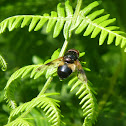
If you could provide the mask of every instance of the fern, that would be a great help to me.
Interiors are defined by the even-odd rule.
[[[43,68],[41,71],[36,71],[36,69],[40,67],[42,64],[40,65],[31,65],[23,67],[12,74],[7,83],[5,89],[5,100],[6,98],[9,105],[12,109],[15,109],[17,105],[16,104],[15,100],[14,99],[14,93],[16,85],[12,85],[11,83],[15,80],[20,77],[23,78],[29,74],[30,72],[30,78],[34,78],[35,79],[39,78],[42,74],[46,73],[46,78],[47,78],[56,72],[56,68],[52,67],[47,67],[49,66],[44,65],[45,64],[57,58],[59,54],[59,49],[57,49],[53,54],[51,58],[52,59],[49,59],[43,64],[44,67]]]
[[[96,100],[93,93],[95,93],[93,89],[90,85],[90,84],[89,80],[88,83],[84,83],[81,81],[77,79],[79,78],[75,77],[69,81],[68,85],[72,85],[73,83],[72,89],[71,87],[71,92],[76,88],[78,87],[79,88],[76,94],[77,95],[79,95],[79,99],[81,99],[80,105],[82,105],[82,108],[85,118],[83,126],[92,126],[92,122],[93,124],[96,120],[98,113],[98,108]]]
[[[12,75],[9,79],[5,88],[5,98],[6,98],[8,103],[11,108],[15,109],[17,105],[16,104],[14,98],[14,93],[16,85],[12,85],[11,83],[15,80],[20,77],[23,78],[28,74],[31,72],[31,73],[30,77],[36,79],[42,75],[47,69],[46,76],[48,77],[52,75],[54,72],[55,74],[56,69],[55,67],[55,71],[52,66],[52,68],[48,68],[48,66],[46,66],[41,70],[43,71],[41,71],[36,72],[36,69],[41,66],[39,65],[28,65],[30,66],[26,66],[18,70],[14,73]]]
[[[22,118],[18,118],[20,119],[17,119],[10,123],[4,126],[33,126],[32,123],[30,123]]]
[[[22,118],[19,118],[10,123],[4,126],[33,126],[32,123],[30,123]]]
[[[49,120],[45,117],[45,113],[42,111],[40,110],[42,109],[37,108],[36,108],[32,109],[32,110],[27,116],[28,118],[32,118],[35,120],[30,120],[33,124],[37,126],[41,126],[43,124],[45,126],[50,126],[51,124],[51,123],[47,121]]]
[[[40,96],[38,96],[30,101],[21,105],[13,110],[10,115],[9,120],[9,124],[8,122],[7,126],[12,125],[18,125],[18,123],[21,125],[20,123],[22,119],[25,120],[24,115],[25,117],[26,113],[30,113],[28,112],[34,108],[34,107],[38,107],[44,109],[45,113],[45,115],[49,118],[49,122],[53,123],[52,124],[52,126],[54,126],[61,125],[61,121],[60,117],[61,119],[60,109],[58,108],[59,106],[58,102],[60,101],[47,97],[49,96],[56,95],[58,94],[56,93],[46,93],[48,94],[44,94]],[[20,116],[15,120],[11,122],[12,117],[13,117],[19,114],[20,113],[22,113],[22,115]],[[28,124],[28,121],[24,121],[27,122]]]
[[[30,74],[30,77],[35,79],[39,78],[44,73],[47,79],[47,81],[55,75],[57,68],[50,66],[44,65],[45,64],[55,59],[59,56],[63,56],[68,43],[67,43],[72,34],[73,30],[77,34],[84,32],[83,35],[86,36],[91,35],[91,38],[95,38],[100,33],[99,41],[99,45],[102,45],[107,38],[107,44],[111,44],[115,40],[115,46],[120,45],[126,53],[126,40],[125,33],[118,31],[119,27],[110,25],[115,22],[116,18],[109,19],[110,14],[103,15],[105,9],[98,10],[93,12],[92,10],[99,5],[99,2],[95,1],[83,9],[74,12],[71,5],[70,6],[69,1],[65,1],[65,9],[61,6],[60,2],[57,7],[57,12],[53,11],[52,10],[51,15],[45,13],[43,16],[35,15],[19,15],[8,18],[4,20],[0,23],[0,33],[2,33],[8,28],[9,32],[15,29],[15,28],[29,26],[29,32],[33,30],[37,31],[41,29],[45,23],[47,23],[46,30],[47,34],[49,32],[54,28],[53,37],[57,37],[60,33],[63,28],[63,35],[64,33],[65,42],[60,53],[60,55],[58,50],[53,53],[52,58],[44,62],[42,71],[35,72],[42,64],[38,65],[32,65],[26,66],[18,70],[14,73],[12,75],[9,79],[5,88],[5,97],[8,103],[11,107],[13,109],[11,113],[9,119],[9,123],[6,125],[27,125],[29,126],[29,122],[24,118],[34,107],[38,107],[43,108],[47,116],[51,122],[54,126],[62,124],[58,101],[48,97],[48,96],[56,94],[55,93],[45,94],[40,92],[38,96],[30,101],[21,105],[17,107],[14,97],[14,90],[17,85],[17,82],[15,85],[11,83],[20,77],[23,78]],[[76,77],[75,77],[69,81],[69,85],[73,85],[70,91],[73,91],[76,87],[78,90],[76,95],[79,95],[78,99],[81,99],[80,105],[82,105],[82,109],[85,117],[84,121],[83,126],[91,126],[94,124],[98,114],[98,110],[96,100],[94,96],[95,93],[91,86],[91,84],[88,80],[88,83],[83,82]],[[12,119],[21,113],[21,115],[13,121]],[[4,65],[3,58],[1,58],[1,64],[6,68]],[[85,54],[84,53],[79,55],[81,56]]]
[[[14,99],[14,92],[17,85],[13,85],[12,82],[17,79],[19,78],[23,78],[22,79],[28,75],[29,74],[30,74],[30,78],[32,78],[36,79],[40,77],[41,75],[45,74],[46,78],[48,78],[53,75],[54,76],[56,75],[54,74],[57,70],[57,68],[55,68],[52,66],[50,66],[44,65],[45,64],[57,58],[59,54],[59,49],[57,49],[53,54],[51,57],[51,59],[49,59],[46,61],[45,62],[43,65],[43,68],[41,71],[36,71],[42,64],[38,65],[31,65],[20,68],[20,69],[13,73],[7,82],[5,89],[5,100],[6,98],[9,105],[12,109],[15,109],[17,107],[16,103]],[[80,52],[80,57],[81,57],[85,54],[83,51],[81,54]]]
[[[7,67],[7,64],[3,57],[0,55],[0,65],[2,66],[1,70],[2,68],[2,71],[6,71]]]
[[[45,65],[44,66],[42,70],[43,71],[40,71],[36,72],[36,69],[41,66],[39,65],[28,65],[30,66],[26,66],[18,70],[14,73],[12,75],[8,81],[6,87],[5,86],[6,95],[5,95],[7,100],[8,100],[9,105],[14,109],[11,113],[10,115],[10,119],[9,119],[10,121],[12,117],[20,113],[26,112],[28,108],[31,108],[43,106],[45,107],[45,103],[49,108],[48,103],[50,101],[52,100],[52,99],[50,99],[47,97],[49,99],[48,102],[45,102],[44,99],[47,94],[43,94],[42,96],[39,96],[31,101],[23,104],[18,107],[17,107],[16,103],[14,99],[14,89],[16,85],[13,85],[12,82],[18,78],[20,77],[23,78],[29,74],[30,72],[30,77],[35,79],[39,77],[41,75],[45,73],[45,74],[47,77],[51,76],[56,72],[56,68],[50,67],[49,67]],[[80,98],[82,99],[80,103],[82,105],[83,105],[82,107],[85,118],[84,122],[84,126],[90,125],[88,126],[90,126],[95,122],[97,115],[97,105],[96,100],[93,94],[94,92],[89,83],[87,84],[84,83],[77,79],[79,78],[76,77],[70,80],[68,85],[74,84],[71,89],[72,92],[76,87],[79,87],[79,89],[76,95],[79,95],[79,100]],[[50,61],[56,59],[59,54],[59,49],[55,51],[50,59],[44,62],[46,63]],[[80,53],[79,57],[81,57],[86,53],[82,52],[84,53]],[[49,110],[51,109],[46,108]],[[54,99],[53,100],[54,101],[56,102]],[[50,117],[50,115],[47,116]],[[51,113],[50,111],[49,113]],[[34,102],[35,101],[37,102]]]
[[[111,44],[115,39],[115,44],[117,47],[120,43],[122,49],[123,47],[125,52],[126,52],[126,40],[125,33],[122,33],[124,32],[117,30],[120,28],[115,26],[109,26],[116,20],[115,18],[111,19],[107,19],[109,18],[109,14],[103,15],[104,9],[98,10],[91,13],[90,13],[92,10],[93,9],[99,5],[99,2],[96,1],[90,4],[86,7],[80,11],[75,15],[71,6],[70,4],[69,6],[69,1],[66,1],[65,4],[65,11],[64,9],[61,5],[61,3],[58,4],[57,8],[57,12],[53,11],[52,10],[51,15],[45,13],[43,16],[35,15],[19,15],[7,18],[0,23],[0,33],[3,33],[7,27],[9,31],[11,31],[18,27],[24,28],[23,27],[27,26],[25,25],[29,25],[29,31],[33,31],[31,30],[37,31],[42,28],[45,23],[47,22],[46,33],[50,32],[54,26],[53,38],[57,37],[60,33],[62,29],[64,29],[63,32],[65,39],[68,39],[71,35],[73,30],[75,30],[75,33],[78,34],[83,31],[84,31],[84,36],[87,36],[91,34],[91,38],[95,38],[100,32],[99,45],[102,45],[107,37],[107,43],[107,44]],[[66,11],[66,16],[65,14]],[[83,30],[86,29],[85,31]]]

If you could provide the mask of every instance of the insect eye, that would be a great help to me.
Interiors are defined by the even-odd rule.
[[[78,58],[77,53],[72,51],[67,52],[64,56],[64,61],[68,63],[74,63],[74,60],[75,62]]]

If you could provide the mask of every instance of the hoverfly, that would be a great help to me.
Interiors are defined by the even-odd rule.
[[[49,65],[47,66],[53,65],[54,67],[58,67],[57,69],[57,73],[60,79],[64,79],[68,77],[71,73],[76,71],[76,69],[78,73],[78,77],[82,82],[86,82],[87,84],[87,78],[83,69],[78,59],[79,57],[79,51],[74,49],[69,49],[65,54],[64,56],[56,59],[44,65]],[[43,67],[43,65],[38,68],[37,69],[39,72]]]

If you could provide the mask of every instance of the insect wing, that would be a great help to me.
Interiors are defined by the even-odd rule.
[[[63,59],[63,57],[61,57],[59,58],[54,60],[48,63],[42,65],[35,70],[40,71],[43,69],[46,69],[48,67],[54,67],[54,68],[58,67],[58,66]]]
[[[78,59],[77,61],[76,59],[75,64],[77,68],[78,74],[78,78],[83,82],[87,83],[87,78],[85,73]]]

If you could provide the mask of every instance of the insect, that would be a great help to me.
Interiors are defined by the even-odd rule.
[[[65,54],[64,56],[54,60],[44,65],[49,65],[47,66],[53,65],[53,67],[58,67],[57,69],[57,73],[60,79],[64,79],[68,77],[71,73],[77,71],[78,73],[78,77],[81,81],[86,82],[87,82],[87,78],[83,69],[78,59],[79,57],[79,51],[74,49],[69,49]],[[39,71],[43,68],[43,65],[41,66],[36,70],[40,70]]]

